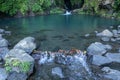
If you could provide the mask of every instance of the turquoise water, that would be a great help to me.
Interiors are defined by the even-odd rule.
[[[113,25],[116,26],[120,24],[120,21],[117,21],[113,19],[109,19],[96,16],[86,15],[71,15],[67,16],[63,15],[47,15],[43,16],[28,17],[24,18],[8,18],[0,19],[0,28],[4,28],[4,29],[12,31],[12,35],[10,36],[6,36],[7,40],[8,39],[12,46],[16,44],[17,42],[25,37],[30,36],[32,36],[36,38],[36,41],[39,47],[39,49],[44,50],[55,50],[60,48],[63,49],[69,49],[73,47],[76,48],[81,49],[85,49],[86,46],[92,42],[93,42],[97,39],[93,36],[95,35],[90,36],[90,38],[84,38],[83,36],[88,33],[92,33],[97,30],[98,31],[102,30],[106,28],[108,28]]]

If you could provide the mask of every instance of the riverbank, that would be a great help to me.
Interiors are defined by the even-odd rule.
[[[10,32],[2,29],[0,29],[0,33],[2,34],[0,37],[0,76],[2,80],[7,80],[5,79],[12,80],[14,79],[19,80],[28,80],[26,79],[33,80],[41,80],[39,79],[48,80],[48,79],[51,80],[55,79],[62,80],[60,79],[75,80],[81,79],[90,80],[112,80],[119,80],[120,78],[119,63],[120,65],[120,52],[119,48],[120,48],[119,44],[120,32],[119,25],[116,29],[114,26],[111,26],[110,29],[106,29],[101,32],[96,31],[93,33],[97,36],[95,37],[101,39],[97,42],[94,42],[87,46],[86,49],[87,50],[82,51],[78,49],[74,48],[70,50],[64,50],[60,49],[55,52],[49,51],[42,51],[35,48],[37,48],[37,44],[35,42],[35,38],[31,37],[26,37],[18,42],[10,51],[9,48],[9,43],[6,39],[1,36],[4,35],[9,35],[10,37]],[[89,33],[85,35],[85,38],[88,39],[92,34],[90,33],[89,35]]]

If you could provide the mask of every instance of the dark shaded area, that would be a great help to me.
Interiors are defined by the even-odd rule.
[[[73,10],[72,9],[72,6],[70,0],[64,0],[66,10],[69,11]]]
[[[9,17],[10,17],[10,15],[2,12],[0,10],[0,18]]]

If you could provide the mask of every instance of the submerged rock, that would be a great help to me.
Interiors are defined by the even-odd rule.
[[[55,75],[59,76],[60,78],[64,78],[64,76],[61,68],[59,67],[54,67],[56,68],[52,68],[52,74]]]
[[[102,37],[101,40],[104,41],[110,41],[110,38],[108,37]]]
[[[4,68],[0,68],[0,80],[6,80],[8,75],[5,69]]]
[[[107,51],[108,50],[113,48],[109,45],[105,45],[99,42],[94,42],[96,43],[92,43],[87,49],[87,51],[89,55],[101,55],[106,53]]]
[[[103,69],[101,70],[105,72],[104,77],[114,80],[120,80],[120,71],[112,69],[108,67],[103,67],[105,68],[101,68]]]
[[[25,52],[29,54],[33,52],[32,51],[36,48],[36,44],[34,43],[35,39],[32,37],[27,37],[25,38],[19,42],[14,46],[14,49],[21,49],[25,51]]]

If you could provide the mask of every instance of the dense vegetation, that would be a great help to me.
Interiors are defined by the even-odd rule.
[[[8,14],[12,16],[13,16],[19,13],[23,15],[27,15],[32,13],[37,14],[43,14],[47,12],[52,13],[59,13],[63,12],[63,8],[65,7],[64,2],[64,0],[0,0],[0,12]],[[81,9],[77,12],[82,13],[87,13],[88,15],[88,13],[92,14],[90,13],[98,14],[107,15],[105,14],[109,15],[109,13],[113,15],[114,15],[118,16],[119,14],[120,8],[119,10],[120,6],[120,0],[111,0],[111,4],[106,5],[108,6],[102,5],[100,4],[104,2],[102,1],[108,1],[106,0],[71,0],[71,2],[73,9],[79,8]],[[111,11],[112,13],[109,12]],[[113,14],[114,13],[116,14]]]

